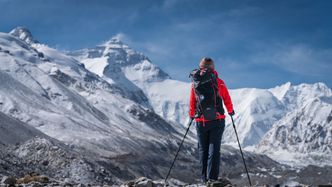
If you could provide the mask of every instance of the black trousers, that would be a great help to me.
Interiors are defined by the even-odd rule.
[[[205,182],[210,179],[214,180],[218,180],[220,161],[220,148],[222,136],[225,126],[225,122],[224,118],[219,120],[215,120],[206,122],[204,126],[203,122],[196,122],[196,126],[198,141],[199,156],[201,168],[201,182]]]

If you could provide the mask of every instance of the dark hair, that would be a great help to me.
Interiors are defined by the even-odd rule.
[[[199,64],[199,67],[202,68],[212,68],[210,69],[214,68],[214,60],[213,62],[212,58],[208,57],[203,57],[205,58],[202,58]]]

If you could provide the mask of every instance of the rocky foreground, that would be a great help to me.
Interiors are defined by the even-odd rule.
[[[19,178],[4,176],[1,181],[0,184],[1,187],[4,186],[8,187],[12,186],[23,187],[40,187],[49,186],[56,187],[54,186],[69,187],[86,187],[93,186],[116,187],[164,187],[164,180],[153,180],[143,177],[125,182],[119,185],[96,185],[77,183],[69,180],[61,181],[50,178],[44,175],[40,175],[33,173],[28,174],[21,178]],[[193,184],[186,183],[175,179],[169,179],[166,186],[173,187],[185,187],[183,186],[190,187],[228,187],[237,186],[239,185],[232,184],[229,180],[225,179],[219,179],[218,181],[210,182],[206,184],[199,183]],[[290,186],[303,187],[308,185],[303,185],[296,182],[290,182],[286,183],[273,185],[271,186]],[[272,185],[254,185],[257,186],[261,186],[268,187]],[[330,186],[328,185],[322,185],[325,186]]]
[[[0,144],[0,176],[1,182],[0,186],[104,186],[133,186],[146,187],[163,186],[163,176],[145,176],[148,178],[140,178],[136,180],[130,180],[145,175],[130,176],[127,174],[126,170],[118,167],[105,167],[104,161],[100,164],[90,158],[85,158],[78,152],[70,150],[67,146],[57,142],[56,140],[49,140],[42,138],[34,138],[23,143],[10,146],[5,146]],[[309,166],[299,169],[293,169],[283,165],[278,164],[263,156],[246,153],[251,178],[254,184],[261,186],[265,184],[296,186],[302,184],[313,186],[317,186],[320,184],[332,184],[331,178],[332,174],[332,167],[327,167]],[[243,167],[240,156],[235,154],[237,151],[232,151],[230,147],[223,146],[222,155],[222,177],[229,179],[233,186],[245,186],[248,184],[246,176],[243,172]],[[202,184],[198,184],[196,174],[193,169],[192,176],[193,180],[186,181],[180,171],[185,171],[184,162],[184,156],[182,155],[174,168],[171,177],[182,180],[169,179],[169,186],[203,186]],[[168,162],[164,164],[168,167]],[[198,168],[193,168],[196,172]]]
[[[88,186],[94,186],[96,185],[77,183],[73,182],[69,180],[61,181],[50,178],[44,175],[39,175],[35,173],[30,173],[32,174],[28,174],[21,178],[10,177],[8,176],[4,176],[1,181],[0,186],[14,186],[31,187],[54,186],[70,187],[73,186],[83,187]],[[154,181],[144,177],[142,177],[135,180],[127,181],[120,185],[100,185],[105,187],[109,186],[116,187],[116,186],[125,187],[161,187],[165,186],[164,180],[158,180]],[[167,181],[167,186],[172,186],[176,187],[181,186],[193,186],[191,187],[209,186],[228,187],[233,186],[230,181],[225,179],[221,179],[213,183],[209,183],[205,185],[203,184],[189,184],[175,179],[171,179]]]

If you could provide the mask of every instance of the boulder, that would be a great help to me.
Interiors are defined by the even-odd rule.
[[[34,182],[41,183],[47,183],[49,182],[49,178],[47,176],[41,175],[31,174],[27,174],[29,175],[25,175],[24,177],[17,180],[17,184],[26,184]]]
[[[213,181],[208,181],[206,185],[206,187],[230,187],[232,186],[231,182],[227,179],[218,178],[220,179]]]
[[[152,180],[148,180],[150,179],[143,181],[141,181],[139,182],[134,185],[134,187],[153,187],[154,186]]]
[[[147,179],[146,177],[140,177],[142,178],[137,179],[134,184],[133,187],[153,187],[153,183],[151,179]]]
[[[24,186],[31,187],[41,187],[45,186],[41,183],[37,182],[32,182]]]
[[[123,187],[155,187],[159,185],[154,184],[154,182],[152,180],[145,177],[141,177],[135,180],[129,181],[125,183],[122,185],[120,186]]]
[[[1,181],[1,184],[6,184],[4,185],[12,186],[16,184],[16,178],[14,177],[4,176]]]

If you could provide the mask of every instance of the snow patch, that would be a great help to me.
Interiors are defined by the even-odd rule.
[[[88,69],[92,72],[95,73],[101,77],[103,77],[103,73],[105,68],[108,64],[108,57],[101,57],[99,58],[91,58],[93,59],[88,58],[81,61],[85,66]]]

